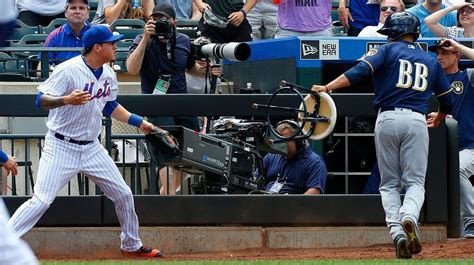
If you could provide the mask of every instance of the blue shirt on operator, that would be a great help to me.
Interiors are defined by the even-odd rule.
[[[324,162],[320,156],[313,152],[309,146],[307,146],[289,159],[284,156],[279,154],[267,154],[264,158],[264,169],[266,173],[266,191],[269,191],[273,184],[277,181],[284,184],[279,193],[282,194],[302,194],[311,188],[319,189],[323,194],[325,190],[327,174],[327,170]]]

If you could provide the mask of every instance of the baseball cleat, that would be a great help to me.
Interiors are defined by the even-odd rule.
[[[121,250],[123,256],[126,257],[141,257],[150,258],[161,257],[162,255],[161,251],[157,249],[155,249],[148,247],[143,246],[138,249],[138,250],[133,252]]]
[[[400,234],[395,237],[394,241],[396,256],[396,258],[401,259],[411,259],[412,257],[407,247],[407,239],[405,235]]]
[[[417,254],[421,252],[422,248],[417,224],[411,219],[410,218],[406,218],[406,219],[402,221],[402,226],[407,236],[407,247],[410,253],[413,254]]]

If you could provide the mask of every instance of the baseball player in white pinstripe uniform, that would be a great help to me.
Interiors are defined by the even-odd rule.
[[[18,264],[25,265],[34,265],[39,263],[30,248],[20,239],[15,235],[11,227],[7,224],[9,215],[1,197],[0,200],[0,265]],[[5,40],[10,34],[14,27],[16,15],[16,12],[13,0],[2,1],[3,4],[0,10],[0,47],[4,46]],[[7,177],[11,171],[13,175],[16,175],[18,166],[14,158],[8,155],[0,149],[0,164],[6,172]]]
[[[93,27],[85,33],[83,37],[84,47],[83,54],[73,58],[57,66],[50,77],[38,87],[37,106],[46,109],[50,109],[47,123],[48,131],[45,141],[45,146],[39,163],[38,174],[33,197],[18,208],[9,222],[20,237],[33,227],[48,208],[61,188],[80,172],[84,173],[101,188],[105,195],[114,202],[116,211],[121,227],[121,246],[122,254],[126,256],[161,257],[161,252],[157,249],[144,247],[138,235],[138,220],[134,207],[132,192],[125,182],[114,162],[98,139],[100,133],[103,114],[108,115],[122,122],[126,122],[139,128],[143,133],[149,133],[154,129],[154,125],[146,121],[141,117],[129,112],[116,101],[118,86],[116,76],[112,68],[107,64],[115,59],[116,42],[123,35],[114,35],[108,27],[103,25]]]

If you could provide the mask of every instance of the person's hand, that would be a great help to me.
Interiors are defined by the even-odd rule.
[[[156,22],[152,19],[151,19],[147,21],[144,28],[143,38],[144,38],[148,39],[150,36],[155,34],[155,24]]]
[[[16,161],[13,156],[8,156],[9,158],[7,161],[2,164],[3,167],[6,171],[6,175],[7,177],[10,173],[10,171],[13,175],[17,175],[18,173],[18,165]]]
[[[222,74],[222,68],[220,64],[211,64],[211,74],[215,76],[220,77]]]
[[[349,20],[353,22],[354,20],[351,15],[348,8],[344,7],[339,7],[338,10],[339,20],[342,24],[344,27],[344,28],[348,29],[349,27]]]
[[[452,6],[454,10],[459,10],[465,7],[471,7],[472,9],[472,4],[468,2],[463,2]]]
[[[444,50],[445,50],[453,52],[461,52],[460,45],[459,43],[452,39],[443,39],[441,43],[440,44]]]
[[[427,120],[427,124],[429,128],[431,128],[438,127],[440,123],[440,119],[438,119],[438,112],[432,112],[428,114]]]
[[[311,90],[314,92],[321,93],[319,92],[324,92],[329,93],[329,89],[328,91],[327,86],[319,85],[313,85]]]
[[[197,9],[198,7],[199,12],[204,13],[206,9],[211,10],[212,10],[210,6],[211,5],[206,4],[208,3],[203,3],[201,0],[201,3],[196,4]]]
[[[244,21],[245,17],[244,13],[241,11],[231,13],[228,17],[228,22],[232,25],[236,26],[237,27]]]
[[[144,119],[140,125],[139,130],[146,134],[148,134],[150,133],[155,129],[155,125],[154,125],[151,123],[145,120]]]
[[[64,97],[64,104],[69,105],[82,105],[90,101],[92,98],[91,94],[89,92],[80,90],[74,90],[71,94]]]

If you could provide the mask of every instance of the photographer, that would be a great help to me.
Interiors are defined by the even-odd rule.
[[[129,51],[129,55],[126,63],[129,74],[140,74],[141,80],[141,88],[143,94],[172,94],[187,93],[187,87],[185,73],[198,76],[204,77],[206,73],[207,65],[201,66],[195,62],[189,37],[176,31],[176,13],[173,7],[168,4],[159,4],[154,7],[152,14],[152,20],[147,21],[144,29],[144,33],[136,37]],[[160,117],[151,119],[154,124],[167,125],[180,125],[194,130],[199,131],[199,127],[197,117]],[[147,143],[152,158],[158,166],[164,160],[151,144]],[[175,194],[175,186],[179,186],[179,182],[176,178],[178,174],[173,174],[170,178],[170,183],[169,194]],[[220,68],[213,68],[210,72],[216,75],[220,75]],[[167,186],[162,186],[161,194],[167,193]],[[163,174],[161,174],[163,184],[166,185],[166,181],[163,181]]]
[[[285,156],[278,154],[267,154],[264,158],[264,167],[266,178],[266,192],[277,194],[323,194],[325,190],[327,171],[325,164],[322,158],[311,150],[305,141],[301,139],[287,142],[287,155]],[[277,124],[276,130],[284,137],[291,137],[297,132],[299,125],[295,122],[291,120],[283,120]]]

